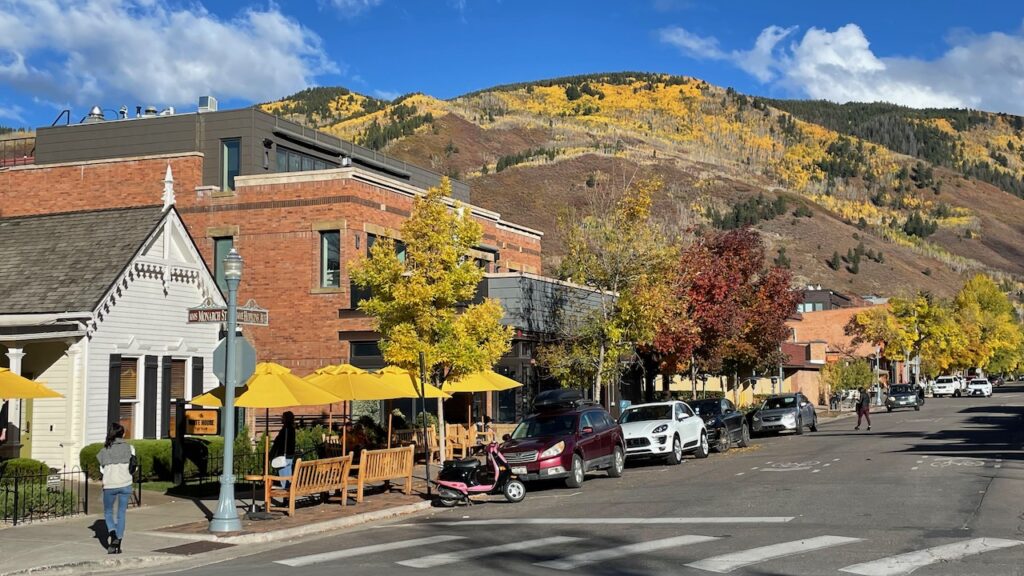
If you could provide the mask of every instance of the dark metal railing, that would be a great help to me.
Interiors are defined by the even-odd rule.
[[[87,478],[80,468],[76,467],[69,470],[44,474],[11,476],[0,478],[0,523],[11,523],[15,525],[26,522],[88,513],[89,500]]]
[[[22,165],[34,164],[35,160],[35,156],[36,140],[34,135],[29,137],[13,138],[0,139],[0,168]]]

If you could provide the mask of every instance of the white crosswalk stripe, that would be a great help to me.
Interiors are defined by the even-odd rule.
[[[763,524],[788,523],[796,517],[791,516],[773,516],[771,517],[654,517],[632,518],[531,518],[472,520],[433,522],[426,523],[432,526],[494,526],[511,525],[515,526],[528,525],[604,525],[608,524],[637,525],[673,525],[696,524]]]
[[[275,563],[294,567],[298,567],[358,556],[414,547],[465,539],[465,536],[445,535],[435,536],[353,548],[303,556],[277,561]]]
[[[840,569],[840,571],[863,576],[900,576],[908,574],[919,568],[938,562],[946,562],[999,549],[1022,545],[1024,541],[1009,540],[994,538],[976,538],[889,557],[874,561],[853,565]]]
[[[440,553],[413,559],[397,562],[397,564],[414,568],[430,568],[454,563],[474,558],[496,554],[519,551],[576,541],[581,539],[574,537],[559,536],[532,540],[523,541],[500,545],[468,549],[463,551]]]
[[[717,537],[693,535],[684,535],[675,537],[626,545],[612,548],[583,553],[535,564],[542,567],[560,570],[569,570],[602,561],[664,549],[717,540]]]
[[[860,541],[862,539],[836,536],[821,536],[755,548],[713,557],[687,564],[690,567],[717,573],[728,573],[742,567],[778,558],[842,545]]]

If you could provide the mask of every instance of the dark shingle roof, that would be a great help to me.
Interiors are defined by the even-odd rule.
[[[0,314],[15,314],[92,311],[106,292],[165,215],[161,207],[155,206],[8,218],[0,218]]]

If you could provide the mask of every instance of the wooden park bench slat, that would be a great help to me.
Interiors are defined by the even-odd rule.
[[[359,504],[363,501],[365,485],[369,482],[384,481],[403,477],[405,483],[403,492],[407,495],[411,495],[414,451],[415,447],[411,445],[403,447],[377,450],[362,450],[360,457],[360,464],[356,466],[358,470],[357,481],[357,495],[356,500]]]
[[[352,456],[347,456],[304,461],[300,458],[294,461],[292,477],[265,476],[265,501],[268,511],[273,508],[272,497],[288,499],[288,515],[294,517],[296,498],[321,493],[329,495],[339,489],[341,493],[341,505],[346,507],[349,475],[352,464]],[[290,481],[290,487],[273,486],[274,481]]]

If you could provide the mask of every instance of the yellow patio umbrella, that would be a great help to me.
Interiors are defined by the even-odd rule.
[[[406,398],[420,398],[420,378],[413,372],[393,365],[389,365],[377,371],[375,375],[381,383],[396,387],[398,395],[392,396],[391,399]],[[424,398],[430,398],[443,399],[450,398],[450,395],[429,383],[424,383],[422,392]],[[390,447],[392,428],[392,415],[389,409],[388,428],[388,446]]]
[[[483,370],[465,376],[457,380],[445,383],[442,388],[449,393],[469,393],[467,400],[470,406],[467,412],[470,427],[472,424],[472,411],[471,406],[473,399],[473,393],[480,392],[498,392],[512,389],[523,386],[519,382],[490,370]]]
[[[5,399],[31,399],[54,398],[63,398],[63,395],[49,388],[42,384],[16,374],[7,368],[0,368],[0,398]]]
[[[386,382],[375,375],[347,363],[338,365],[326,366],[303,378],[308,382],[333,394],[343,401],[366,400],[388,400],[400,397],[404,394],[405,388],[397,384]],[[347,442],[347,426],[343,426],[342,441],[342,452],[345,453]],[[333,413],[329,417],[329,428],[333,430]]]
[[[296,376],[288,369],[278,364],[264,361],[256,366],[252,376],[246,381],[245,385],[236,389],[235,406],[251,408],[276,408],[296,406],[312,406],[329,404],[341,401],[339,397]],[[191,399],[191,403],[206,406],[222,407],[224,402],[225,386],[221,386],[211,391]]]
[[[264,362],[256,365],[253,373],[243,386],[236,388],[235,407],[264,408],[269,414],[269,409],[296,406],[314,406],[339,402],[340,398],[292,374],[290,370],[278,364],[270,362]],[[226,387],[222,386],[191,399],[190,403],[204,406],[223,407]],[[264,441],[265,451],[264,474],[268,470],[268,448],[269,417],[267,420]]]
[[[443,384],[443,390],[448,393],[465,392],[491,392],[507,390],[523,386],[522,384],[512,379],[497,373],[492,370],[485,370],[470,374],[453,382]]]

